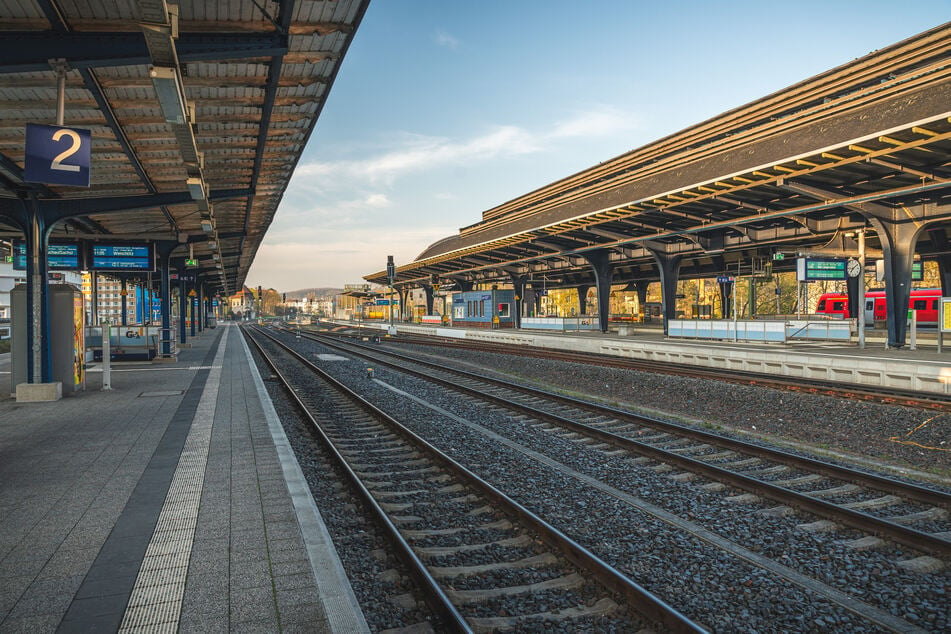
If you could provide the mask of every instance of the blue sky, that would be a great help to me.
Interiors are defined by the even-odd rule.
[[[286,290],[364,282],[361,276],[384,269],[387,255],[394,255],[397,265],[409,263],[431,243],[479,221],[483,211],[549,183],[950,20],[951,0],[749,2],[606,0],[573,1],[551,0],[372,0],[314,131],[245,283]]]

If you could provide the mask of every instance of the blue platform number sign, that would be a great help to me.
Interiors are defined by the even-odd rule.
[[[88,187],[90,183],[91,131],[83,129],[28,123],[26,127],[26,150],[24,178],[28,182]]]

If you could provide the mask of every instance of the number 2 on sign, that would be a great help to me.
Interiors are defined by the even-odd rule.
[[[64,136],[68,136],[72,142],[71,146],[56,156],[51,163],[51,169],[63,171],[76,172],[80,172],[80,166],[76,165],[64,165],[62,162],[80,150],[81,146],[81,136],[76,132],[69,129],[58,129],[52,136],[53,141],[58,142]]]

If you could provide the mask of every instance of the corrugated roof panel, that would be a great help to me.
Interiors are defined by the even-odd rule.
[[[13,20],[30,19],[40,19],[44,17],[42,12],[37,4],[30,0],[3,0],[0,4],[0,15]]]
[[[185,193],[186,159],[203,152],[205,179],[210,189],[244,189],[256,180],[256,196],[215,203],[219,227],[243,230],[246,211],[250,209],[250,228],[241,256],[228,275],[241,283],[278,204],[327,89],[326,83],[335,73],[339,55],[310,54],[310,49],[341,50],[352,35],[351,24],[340,28],[335,22],[358,19],[367,6],[363,0],[330,2],[299,0],[294,6],[303,20],[290,25],[292,52],[283,63],[262,155],[257,155],[271,58],[191,62],[180,67],[186,98],[196,106],[195,147],[188,147],[192,135],[176,135],[159,106],[146,63],[93,69],[89,84],[77,70],[67,73],[67,123],[93,129],[93,187],[87,189],[53,186],[49,189],[68,198],[139,194],[152,191]],[[14,162],[22,162],[24,130],[27,121],[55,121],[56,81],[55,72],[3,73],[0,59],[0,152]],[[181,32],[274,33],[259,4],[280,20],[281,3],[265,0],[181,1]],[[139,6],[135,0],[54,0],[71,30],[141,33]],[[46,31],[50,27],[37,3],[30,0],[0,0],[0,24]],[[129,231],[145,225],[163,233],[172,228],[158,208],[132,214],[96,214],[95,219],[108,231]],[[192,201],[169,208],[178,231],[198,230],[196,206]],[[103,116],[98,105],[104,99],[114,120]],[[260,158],[261,171],[254,175],[255,158]]]

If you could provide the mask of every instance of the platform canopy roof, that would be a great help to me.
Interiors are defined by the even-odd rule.
[[[611,263],[614,284],[658,280],[657,257],[681,258],[680,277],[699,277],[753,269],[757,260],[769,261],[774,253],[817,252],[855,254],[857,242],[849,235],[868,226],[863,210],[929,225],[917,244],[924,255],[951,255],[951,197],[951,27],[948,23],[752,102],[483,212],[480,221],[427,247],[414,262],[397,266],[396,285],[425,286],[437,278],[483,283],[516,279],[543,281],[549,287],[594,284],[593,262]],[[881,253],[879,236],[869,232],[869,254]],[[364,276],[370,282],[386,284],[385,270]],[[776,266],[794,267],[791,257]]]
[[[194,257],[213,290],[231,294],[240,289],[309,138],[369,0],[182,0],[177,5],[160,0],[0,0],[0,231],[13,238],[21,228],[11,218],[35,200],[70,217],[56,224],[51,238],[176,241],[184,246],[173,251],[172,258]],[[64,125],[92,131],[91,186],[87,188],[29,183],[24,180],[26,124],[56,124],[59,75],[65,75]]]

